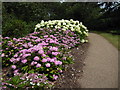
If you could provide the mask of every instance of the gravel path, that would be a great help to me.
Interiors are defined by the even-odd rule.
[[[117,88],[118,86],[118,50],[105,39],[103,37],[93,33],[90,33],[89,35],[89,39],[90,45],[88,51],[87,58],[86,56],[85,62],[86,66],[83,67],[84,72],[83,75],[82,79],[80,79],[79,78],[78,83],[80,83],[81,87],[84,88]]]

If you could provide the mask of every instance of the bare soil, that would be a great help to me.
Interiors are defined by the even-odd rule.
[[[81,88],[81,85],[76,81],[81,78],[83,73],[83,66],[85,65],[84,61],[86,56],[89,45],[89,43],[85,43],[80,45],[79,46],[71,50],[71,54],[73,55],[74,59],[74,64],[70,64],[66,66],[66,69],[63,73],[63,75],[62,73],[57,81],[56,80],[55,87],[53,88],[57,89],[55,88],[60,89],[70,89],[68,90],[75,88]]]

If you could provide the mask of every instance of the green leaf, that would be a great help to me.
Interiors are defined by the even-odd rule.
[[[48,76],[48,74],[44,74],[47,76]]]
[[[33,69],[29,71],[27,72],[29,73],[34,73],[34,69]]]
[[[27,83],[23,83],[18,85],[19,88],[22,88],[27,85],[25,84]]]
[[[24,66],[23,68],[22,66],[22,70],[26,71],[28,68],[28,66]]]
[[[53,70],[49,73],[53,73],[55,71]]]
[[[12,77],[10,81],[6,81],[6,82],[11,84],[16,85],[23,81],[23,80],[20,79],[20,76],[15,76],[13,77]]]
[[[25,86],[24,82],[23,84],[18,85],[19,89],[20,88]]]
[[[53,76],[50,76],[50,78],[53,78]]]
[[[46,70],[49,71],[49,69]]]

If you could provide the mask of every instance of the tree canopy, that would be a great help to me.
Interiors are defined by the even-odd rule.
[[[119,24],[120,16],[120,3],[118,2],[99,2],[101,3],[95,2],[66,2],[62,3],[58,2],[8,2],[4,2],[3,5],[3,36],[4,34],[6,35],[8,30],[11,28],[8,23],[10,22],[15,22],[17,19],[19,23],[16,23],[17,24],[19,24],[21,22],[23,22],[23,24],[19,27],[23,27],[23,29],[27,26],[28,28],[26,33],[34,31],[28,29],[34,29],[35,24],[39,23],[42,20],[51,20],[58,19],[56,20],[63,19],[72,19],[77,20],[81,22],[83,22],[84,25],[88,27],[89,30],[102,30],[119,29],[120,27],[120,22]],[[12,21],[13,19],[14,21]],[[7,25],[9,26],[6,26]]]

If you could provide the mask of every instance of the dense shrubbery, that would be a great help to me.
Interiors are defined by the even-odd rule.
[[[34,25],[32,25],[36,23],[32,22],[28,24],[24,21],[16,19],[17,18],[12,18],[12,19],[8,17],[8,20],[7,20],[3,22],[2,30],[2,34],[5,38],[5,36],[12,37],[18,37],[16,38],[21,37],[22,37],[26,35],[31,32],[34,32],[32,30],[34,29]]]
[[[26,31],[27,27],[26,23],[27,24],[28,23],[21,21],[23,20],[19,20],[15,19],[13,20],[9,20],[4,24],[3,25],[3,35],[6,36],[4,35],[17,37],[22,36],[27,33],[27,29]]]
[[[35,28],[35,32],[36,31],[38,30],[38,32],[40,28],[46,28],[55,29],[53,28],[57,29],[61,29],[60,28],[64,31],[69,30],[76,32],[76,34],[80,35],[80,41],[82,42],[86,42],[85,37],[88,36],[88,31],[86,27],[82,24],[82,22],[79,23],[79,21],[74,21],[73,19],[67,20],[61,19],[63,20],[55,20],[43,21],[42,19],[41,23],[37,24]]]
[[[80,44],[80,42],[84,42],[80,40],[84,40],[86,39],[84,38],[88,35],[87,32],[88,32],[85,27],[84,30],[86,33],[83,39],[82,34],[84,35],[84,33],[80,33],[79,31],[84,28],[80,28],[80,30],[76,30],[77,32],[68,29],[64,30],[64,27],[58,28],[46,28],[44,27],[40,28],[42,26],[41,25],[35,30],[39,30],[39,32],[35,32],[27,35],[27,36],[20,38],[16,38],[4,37],[2,42],[2,46],[3,48],[1,56],[2,58],[2,62],[3,68],[10,68],[8,69],[12,72],[8,74],[8,77],[7,77],[3,75],[3,84],[2,82],[3,88],[21,88],[19,87],[26,88],[35,88],[39,87],[44,88],[42,87],[48,88],[52,87],[54,85],[54,81],[58,79],[60,72],[61,74],[64,69],[66,63],[67,64],[73,63],[73,59],[71,54],[70,53],[70,48],[72,48]]]

